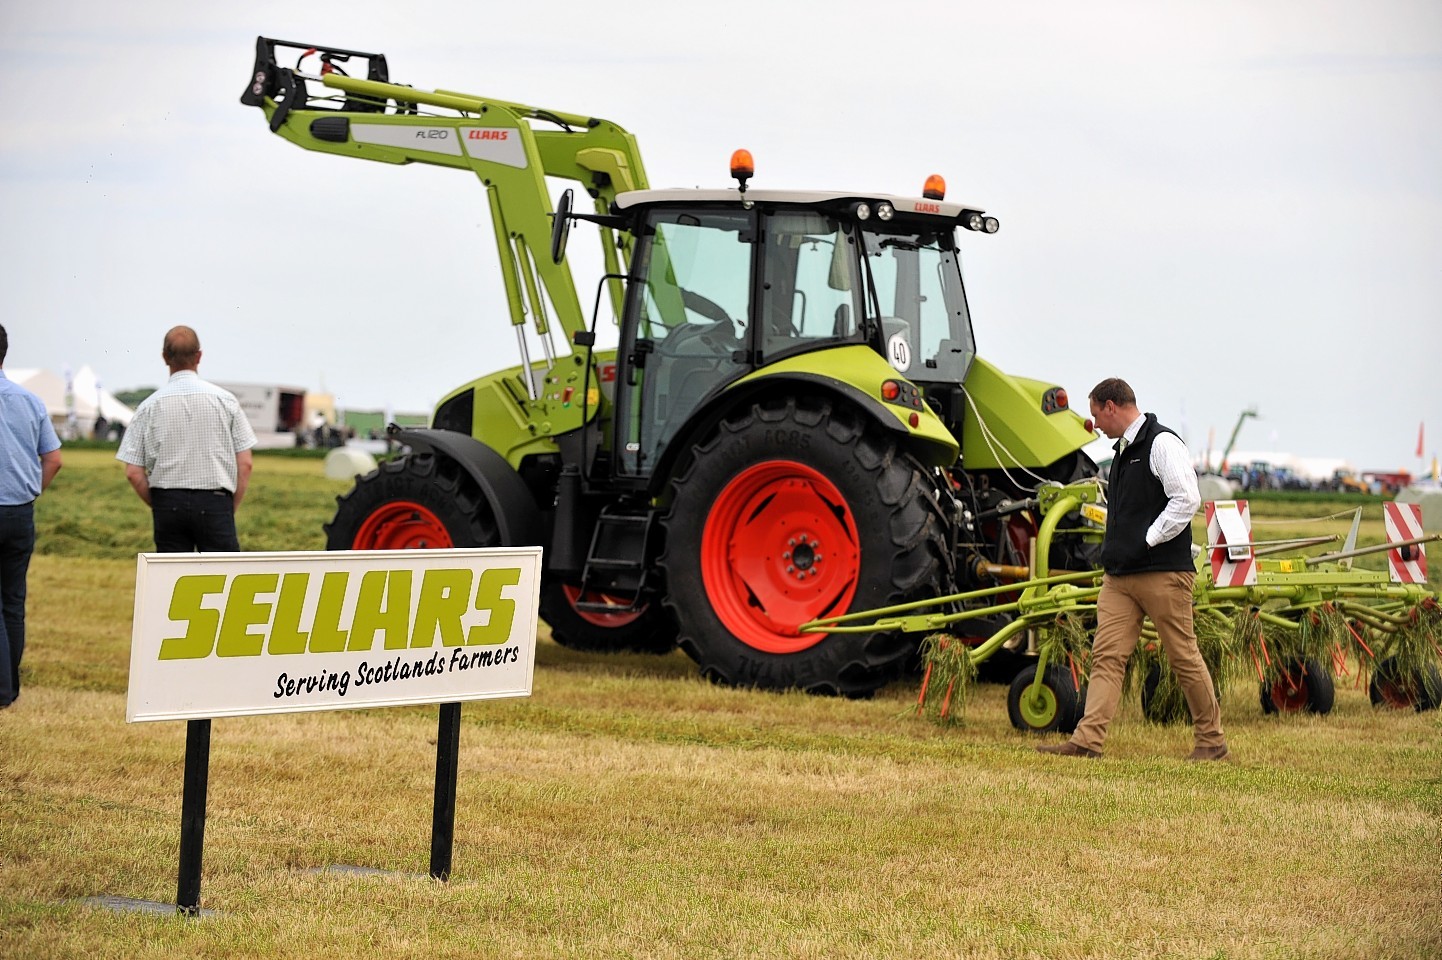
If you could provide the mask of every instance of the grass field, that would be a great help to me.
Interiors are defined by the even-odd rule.
[[[124,723],[135,553],[150,548],[148,516],[106,451],[75,451],[38,510],[42,545],[33,563],[23,698],[0,716],[0,957],[644,957],[1433,958],[1442,955],[1442,733],[1438,713],[1375,712],[1350,678],[1341,678],[1333,715],[1263,717],[1253,687],[1234,685],[1222,703],[1235,763],[1187,765],[1188,729],[1147,725],[1133,702],[1118,716],[1102,762],[1039,756],[1007,723],[1003,687],[981,685],[961,728],[940,728],[912,717],[916,684],[899,682],[867,702],[765,694],[709,686],[684,656],[584,656],[540,638],[533,697],[464,706],[453,879],[444,885],[427,879],[437,711],[418,707],[214,721],[201,920],[99,909],[84,900],[109,895],[175,902],[184,723]],[[347,485],[323,479],[318,461],[260,457],[239,530],[248,549],[319,549],[332,498]],[[1337,512],[1337,501],[1254,503],[1259,537],[1311,531],[1299,520]],[[387,871],[363,874],[326,869],[349,865]],[[1366,536],[1381,538],[1374,504]]]

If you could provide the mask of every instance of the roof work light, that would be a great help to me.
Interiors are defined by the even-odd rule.
[[[737,149],[732,154],[730,164],[730,172],[732,177],[738,180],[741,193],[745,192],[748,179],[754,175],[754,161],[749,151],[745,149]]]

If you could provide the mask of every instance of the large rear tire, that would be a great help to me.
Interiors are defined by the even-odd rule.
[[[702,674],[721,684],[865,697],[900,673],[917,643],[902,634],[799,633],[798,626],[810,620],[940,595],[950,573],[945,526],[932,483],[921,465],[897,449],[893,440],[857,412],[822,399],[781,397],[736,412],[695,448],[675,480],[665,528],[666,603],[679,622],[679,645],[699,664]]]
[[[543,585],[540,600],[540,615],[550,627],[552,639],[561,646],[580,651],[593,652],[629,651],[660,654],[669,652],[676,647],[676,625],[669,613],[657,603],[649,603],[632,612],[611,612],[577,609],[576,604],[583,599],[580,587],[569,583],[551,582]],[[608,602],[610,597],[587,595],[585,601]],[[616,599],[617,606],[625,601]]]
[[[378,469],[358,479],[353,489],[337,499],[337,512],[325,529],[328,549],[410,549],[503,546],[495,517],[481,490],[461,466],[449,458],[429,453],[417,453],[383,463]]]

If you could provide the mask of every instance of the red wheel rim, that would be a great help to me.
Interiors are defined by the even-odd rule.
[[[1415,709],[1416,701],[1412,691],[1405,685],[1390,678],[1378,678],[1376,686],[1382,703],[1389,707],[1399,709]]]
[[[798,633],[799,624],[846,611],[855,595],[860,569],[860,552],[856,522],[846,502],[834,484],[816,470],[794,461],[777,460],[756,464],[735,476],[722,491],[704,525],[701,546],[701,570],[707,595],[721,621],[733,635],[748,646],[767,653],[790,654],[812,647],[827,635]]]
[[[1294,678],[1289,674],[1285,674],[1273,684],[1270,693],[1272,702],[1279,712],[1296,712],[1305,709],[1310,699],[1305,675],[1299,675]]]
[[[393,501],[380,506],[366,518],[355,536],[352,548],[365,550],[447,548],[454,546],[449,532],[442,521],[430,509],[411,501]]]
[[[585,622],[597,627],[614,629],[626,626],[634,622],[644,614],[645,607],[630,612],[608,613],[576,609],[577,602],[582,599],[582,592],[579,586],[563,583],[562,590],[576,615]],[[628,601],[604,593],[592,592],[585,595],[587,600],[624,606],[628,605]]]

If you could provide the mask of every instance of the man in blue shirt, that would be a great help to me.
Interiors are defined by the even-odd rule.
[[[35,542],[33,504],[61,468],[60,443],[40,398],[8,380],[2,370],[8,350],[8,334],[0,325],[0,710],[11,705],[20,693],[20,666],[25,644],[25,607],[28,566]]]

